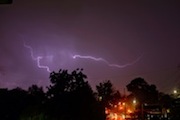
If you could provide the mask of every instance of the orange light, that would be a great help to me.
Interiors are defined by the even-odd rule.
[[[108,110],[105,110],[105,114],[108,114],[109,113]]]
[[[125,119],[125,115],[123,113],[122,118]]]
[[[110,120],[118,120],[118,115],[115,113],[111,113],[106,117]]]
[[[132,110],[128,109],[127,111],[128,113],[132,113]]]
[[[114,117],[114,119],[117,120],[118,116],[115,112]]]
[[[105,114],[109,114],[109,109],[107,108],[105,108]]]
[[[124,108],[121,106],[120,105],[119,110],[122,110]]]

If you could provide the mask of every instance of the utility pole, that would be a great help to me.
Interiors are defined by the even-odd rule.
[[[141,113],[142,117],[141,115],[142,119],[143,120],[144,120],[144,105],[145,104],[141,103]]]
[[[124,111],[124,115],[126,120],[126,110],[127,112],[126,108],[127,110],[126,105],[127,104],[126,101],[127,103],[126,98],[126,89],[124,87],[124,101],[125,105],[124,108],[125,106]]]

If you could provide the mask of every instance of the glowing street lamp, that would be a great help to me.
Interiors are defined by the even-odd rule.
[[[124,102],[121,104],[124,106],[127,104]]]
[[[177,94],[177,90],[174,90],[173,93],[176,94]]]
[[[134,98],[133,103],[135,106],[137,102]]]
[[[132,103],[133,103],[133,111],[137,110],[136,109],[137,102],[135,98]]]
[[[179,92],[176,88],[174,91],[173,89],[173,93],[175,98],[179,98],[180,96]]]

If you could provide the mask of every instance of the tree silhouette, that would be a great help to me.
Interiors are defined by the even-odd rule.
[[[50,75],[50,84],[47,88],[47,92],[45,93],[42,87],[38,87],[37,85],[33,85],[28,88],[28,90],[24,90],[20,88],[16,88],[11,90],[5,89],[0,89],[0,118],[3,120],[64,120],[105,120],[106,118],[105,111],[105,107],[110,108],[118,103],[121,99],[121,95],[118,90],[115,90],[110,80],[103,82],[99,83],[96,87],[97,93],[94,92],[86,79],[88,77],[83,73],[83,69],[77,69],[69,73],[67,70],[60,70],[57,72],[52,72]],[[179,119],[179,99],[174,99],[170,96],[166,94],[160,93],[157,90],[155,85],[151,85],[146,82],[143,78],[135,78],[126,86],[128,91],[132,93],[128,96],[126,96],[126,102],[129,102],[136,98],[138,104],[141,105],[145,103],[152,104],[156,104],[159,100],[159,105],[165,108],[171,108],[171,112],[175,119]]]
[[[87,76],[86,75],[82,73],[82,68],[81,70],[77,69],[78,70],[73,71],[70,75],[67,70],[59,70],[59,72],[55,73],[56,72],[52,72],[50,75],[50,79],[52,86],[51,84],[48,88],[48,96],[51,97],[55,97],[53,98],[59,97],[65,93],[67,93],[75,91],[82,87],[87,86],[85,87],[89,87],[89,89],[92,93],[93,92],[90,87],[87,81],[83,80],[87,78]]]
[[[150,104],[154,103],[153,104],[158,102],[158,91],[156,90],[156,86],[154,85],[150,85],[142,78],[136,78],[133,80],[126,86],[128,91],[131,92],[138,101],[138,102],[142,104],[143,103],[152,103]]]
[[[30,102],[27,91],[24,90],[20,88],[14,88],[16,89],[9,90],[5,89],[1,89],[0,92],[0,104],[1,108],[0,113],[0,118],[3,120],[19,120],[19,117],[23,111],[28,106]]]
[[[97,120],[103,120],[104,118],[103,111],[98,103],[95,98],[93,91],[90,86],[88,82],[84,80],[88,77],[84,74],[83,73],[81,68],[81,70],[77,69],[70,73],[69,74],[67,70],[59,70],[59,72],[53,72],[50,74],[50,78],[51,84],[48,88],[47,94],[48,96],[49,101],[47,107],[48,111],[47,115],[48,113],[53,118],[64,120]]]
[[[20,119],[21,120],[30,120],[28,119],[35,120],[42,120],[40,119],[46,120],[44,114],[43,107],[46,100],[45,94],[42,87],[38,87],[37,85],[33,85],[29,87],[27,92],[28,94],[28,100],[30,101],[28,105],[26,107],[21,114]]]
[[[42,87],[38,87],[37,85],[33,85],[29,87],[28,90],[28,94],[30,95],[32,102],[31,103],[37,104],[41,104],[44,100],[45,102],[45,94]]]
[[[171,107],[173,102],[173,97],[167,94],[165,94],[161,92],[160,94],[159,92],[159,103],[163,108],[167,108],[167,109]]]
[[[117,104],[117,101],[118,103],[121,97],[120,93],[118,92],[120,91],[115,90],[113,87],[112,82],[111,84],[110,80],[104,82],[102,83],[98,83],[100,84],[96,86],[96,88],[98,96],[99,101],[101,101],[104,107],[110,107],[115,104]]]

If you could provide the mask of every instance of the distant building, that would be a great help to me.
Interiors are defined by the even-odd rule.
[[[178,99],[174,99],[171,109],[171,119],[174,120],[180,120],[180,113],[179,115],[180,111],[180,98],[176,98]]]
[[[157,120],[155,119],[160,120],[162,117],[162,107],[160,105],[154,104],[147,104],[143,105],[143,109],[142,107],[143,111],[143,115],[145,119],[150,120]]]

